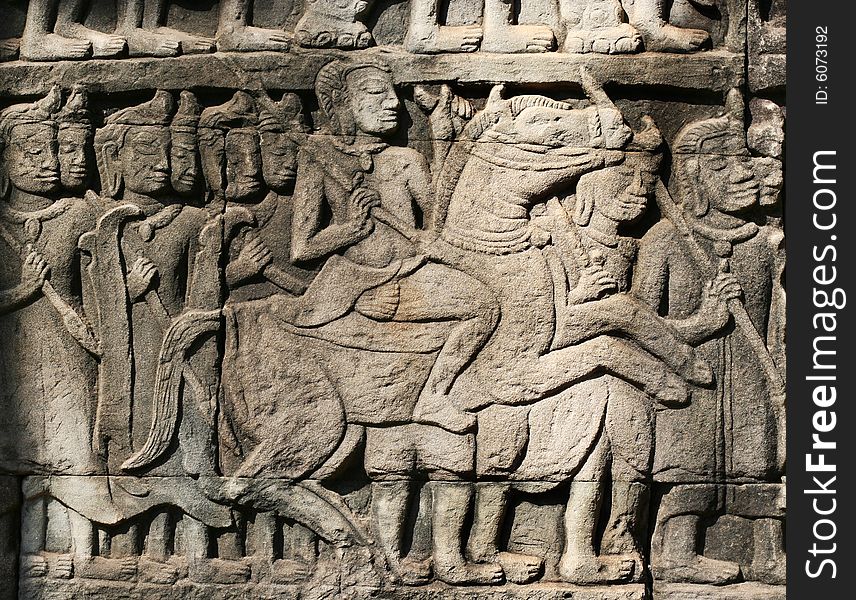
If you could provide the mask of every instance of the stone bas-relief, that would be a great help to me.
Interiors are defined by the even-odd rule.
[[[773,35],[784,3],[588,1],[549,4],[312,2],[33,2],[4,38],[0,114],[0,538],[2,598],[90,597],[622,599],[701,598],[778,599],[784,597],[784,371],[783,95],[780,83],[747,89],[745,70],[721,69],[716,87],[696,75],[719,61],[760,64],[780,46],[770,42],[746,61],[732,51],[762,15],[764,35]],[[211,80],[201,68],[227,61],[232,71],[227,81]],[[626,81],[628,68],[653,87]],[[31,80],[47,73],[36,94]]]

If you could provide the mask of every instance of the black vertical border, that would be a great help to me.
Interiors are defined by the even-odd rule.
[[[842,600],[856,597],[852,580],[856,564],[854,525],[856,462],[856,404],[853,397],[856,392],[856,340],[853,314],[856,309],[856,218],[854,184],[856,169],[851,148],[856,130],[856,103],[850,92],[852,78],[856,77],[856,30],[853,18],[856,8],[850,0],[790,0],[788,8],[787,33],[786,220],[788,319],[787,409],[788,429],[787,506],[788,599],[797,600]],[[805,379],[812,374],[834,374],[838,400],[825,410],[815,405],[812,392],[820,382]],[[822,441],[836,442],[835,450],[812,449],[815,413],[820,410],[835,411],[836,427],[828,433],[819,433]],[[816,289],[830,291],[838,286],[847,293],[847,305],[842,309],[816,307],[813,299]],[[819,335],[835,336],[835,341],[822,341],[823,348],[836,350],[836,355],[824,357],[824,362],[837,364],[836,370],[813,370],[814,340]],[[830,333],[814,329],[814,318],[818,312],[836,312],[837,331]],[[830,188],[836,197],[834,208],[818,211],[813,204],[816,191]],[[825,462],[836,466],[835,472],[808,472],[808,454],[824,454]],[[820,179],[836,179],[834,184],[814,183],[815,152],[832,151],[836,154],[817,156],[823,162],[838,168],[817,172]],[[829,277],[833,265],[837,270],[835,283],[823,286],[816,284],[814,268],[827,264],[827,271],[816,274]],[[827,81],[818,81],[818,50],[827,50]],[[837,260],[814,260],[828,244],[836,248]],[[830,223],[834,212],[837,226],[825,232],[814,225],[815,213],[821,225]],[[817,577],[809,577],[808,570],[817,573],[823,559],[833,560],[836,573],[828,562]],[[827,29],[826,47],[818,46],[818,27]],[[825,542],[816,536],[828,537],[833,530],[829,523],[817,523],[824,518],[835,523],[835,536]],[[817,104],[817,91],[828,92],[827,104]],[[820,488],[820,483],[836,493],[806,493]],[[831,195],[821,191],[819,203],[829,204]],[[819,416],[821,426],[832,417],[828,414]],[[825,516],[816,512],[830,510],[834,503],[835,511]],[[815,547],[833,552],[812,554]]]

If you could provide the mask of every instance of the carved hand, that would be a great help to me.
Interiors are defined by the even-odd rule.
[[[742,295],[742,289],[738,280],[732,273],[719,273],[713,281],[709,282],[704,294],[700,310],[709,319],[716,329],[723,327],[728,323],[730,316],[728,301],[734,299],[739,299]]]
[[[358,239],[362,239],[369,235],[373,229],[374,223],[370,216],[370,212],[372,208],[380,206],[380,197],[378,193],[365,187],[359,187],[351,193],[350,200],[352,207],[352,218],[351,223],[354,229],[354,234]]]
[[[131,269],[128,273],[126,279],[126,283],[129,296],[132,301],[136,301],[142,297],[150,288],[154,279],[158,273],[157,267],[149,260],[143,257],[138,257]]]
[[[26,248],[27,254],[22,265],[21,278],[21,282],[24,287],[32,293],[34,293],[41,289],[50,274],[50,268],[39,252],[35,251],[29,243]]]
[[[243,246],[238,257],[237,261],[241,266],[240,270],[247,277],[255,275],[261,272],[273,259],[271,252],[258,237],[253,237]]]
[[[614,292],[618,290],[618,284],[616,279],[601,266],[596,264],[592,264],[584,269],[581,274],[576,286],[568,293],[568,304],[578,304],[595,300]]]

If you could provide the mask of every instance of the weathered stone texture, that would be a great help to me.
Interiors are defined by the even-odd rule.
[[[0,243],[0,598],[293,599],[776,600],[784,597],[784,244],[783,236],[784,0],[526,0],[522,1],[221,0],[217,2],[29,0],[0,11]]]

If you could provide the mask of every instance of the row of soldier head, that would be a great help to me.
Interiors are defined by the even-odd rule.
[[[298,149],[309,132],[300,96],[286,92],[278,102],[263,91],[252,95],[239,90],[224,104],[203,108],[192,93],[157,91],[150,101],[111,113],[95,132],[84,89],[76,87],[64,94],[57,86],[45,98],[29,104],[18,104],[0,111],[0,197],[7,197],[10,188],[41,196],[75,195],[92,186],[93,161],[97,166],[102,195],[118,199],[135,194],[153,197],[206,197],[246,203],[263,198],[266,191],[289,194],[296,178]],[[329,123],[330,133],[351,141],[356,133],[384,137],[398,127],[400,104],[389,71],[381,65],[333,63],[320,70],[316,83],[317,100]],[[756,171],[754,179],[763,181],[765,175],[748,163],[749,151],[741,117],[735,117],[741,106],[718,118],[700,120],[683,127],[672,144],[674,178],[692,191],[699,180],[699,169],[728,172],[735,203],[750,176],[742,171]],[[749,129],[749,144],[756,154],[778,161],[781,155],[781,122],[766,115]],[[658,156],[662,140],[656,131],[657,142],[635,150]],[[692,209],[699,215],[706,211],[703,198]],[[652,163],[648,171],[659,171],[659,156]],[[752,112],[776,109],[765,104]],[[635,139],[626,150],[633,150],[640,140]]]
[[[166,91],[157,91],[150,101],[118,111],[106,117],[103,125],[94,131],[85,90],[77,86],[65,95],[55,86],[46,97],[34,103],[14,105],[0,112],[0,147],[3,163],[1,193],[6,196],[10,186],[31,194],[48,196],[79,193],[91,185],[90,177],[96,164],[104,196],[120,198],[127,192],[151,196],[175,194],[191,195],[203,189],[238,201],[251,199],[267,189],[285,193],[292,185],[296,172],[297,148],[307,131],[300,99],[294,94],[286,94],[277,102],[264,93],[254,96],[238,91],[227,103],[203,109],[192,92],[183,91],[176,96]]]

